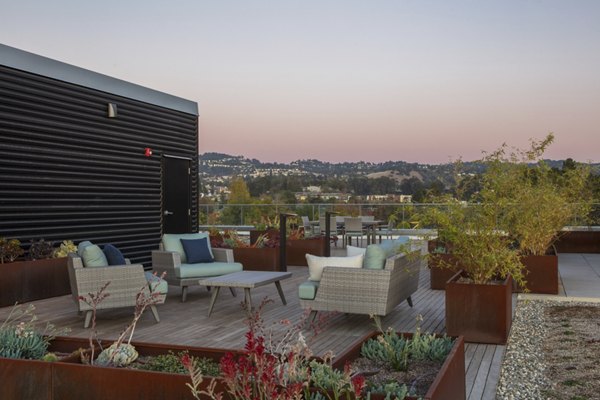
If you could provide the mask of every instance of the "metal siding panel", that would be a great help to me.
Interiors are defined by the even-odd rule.
[[[198,150],[198,124],[196,116],[0,66],[0,236],[17,238],[27,245],[31,239],[43,238],[57,242],[68,239],[75,241],[90,240],[99,244],[111,243],[120,248],[132,261],[150,265],[151,250],[156,249],[161,235],[160,157],[163,153],[192,158],[191,190],[192,194],[192,228],[197,231]],[[107,106],[109,102],[118,104],[117,118],[107,118]],[[143,155],[146,147],[154,149],[150,159]]]

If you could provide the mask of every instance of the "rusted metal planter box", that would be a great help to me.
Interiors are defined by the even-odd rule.
[[[287,240],[286,257],[287,265],[298,266],[307,266],[306,254],[311,254],[317,256],[325,256],[325,246],[326,242],[324,237],[317,237],[315,238],[310,238],[298,240]]]
[[[434,381],[425,395],[422,399],[427,400],[464,400],[466,396],[465,367],[464,339],[461,335],[455,338],[454,345],[443,364]],[[360,352],[362,344],[368,340],[378,336],[381,332],[372,332],[358,341],[348,350],[335,359],[333,365],[335,368],[342,369],[346,363],[360,357]],[[382,400],[386,397],[382,394],[371,394],[371,400]],[[412,337],[412,333],[398,333],[406,337]],[[416,400],[416,397],[407,397],[407,399]]]
[[[554,245],[559,253],[600,253],[600,227],[596,226],[592,227],[569,227],[562,231],[559,238]]]
[[[82,364],[79,355],[61,358],[59,362],[48,362],[33,360],[17,360],[0,358],[0,376],[2,387],[0,398],[38,400],[86,399],[93,400],[118,399],[147,399],[160,400],[183,399],[193,400],[193,396],[186,384],[192,382],[187,374],[178,374],[122,368],[105,367]],[[204,357],[218,361],[228,352],[240,354],[238,350],[232,350],[132,342],[140,356],[153,356],[167,353],[171,350],[176,353],[186,350],[191,356]],[[49,351],[72,352],[82,348],[89,349],[89,340],[58,337],[52,341]],[[216,391],[223,391],[226,389],[218,378]],[[204,389],[210,382],[212,377],[206,377],[202,385]],[[102,341],[103,345],[108,346],[113,341]]]
[[[67,257],[63,258],[56,258],[37,260],[16,261],[10,263],[0,264],[0,277],[0,307],[42,299],[70,294],[71,292],[67,267]]]
[[[429,255],[427,259],[428,265],[430,272],[430,288],[433,290],[445,290],[446,282],[456,274],[460,269],[458,260],[451,254],[435,253],[435,249],[439,247],[437,241],[428,241],[428,249]],[[439,267],[446,264],[452,264],[456,265],[456,268]]]
[[[244,270],[265,271],[280,271],[280,261],[279,248],[233,248],[234,260],[242,264]]]
[[[526,283],[525,287],[532,293],[543,294],[558,294],[559,290],[558,263],[558,257],[554,255],[535,256],[531,255],[520,258],[524,268]],[[523,290],[515,284],[513,287],[517,293]]]
[[[466,342],[470,342],[494,344],[506,344],[512,321],[512,280],[509,276],[500,284],[484,284],[462,283],[457,282],[461,275],[461,271],[446,283],[445,307],[446,329],[447,334],[451,336],[463,335]]]
[[[0,382],[2,382],[2,386],[0,398],[5,399],[17,399],[40,400],[59,399],[53,396],[53,373],[55,368],[60,362],[49,362],[37,360],[31,360],[0,358]],[[89,343],[86,339],[67,338],[57,337],[51,343],[48,350],[51,352],[70,353],[77,351],[78,349],[87,347]],[[66,361],[75,361],[77,356],[67,356],[60,359]]]

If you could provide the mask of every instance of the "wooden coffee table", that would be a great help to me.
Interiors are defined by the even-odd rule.
[[[284,306],[287,304],[284,294],[281,287],[280,281],[291,277],[293,273],[287,272],[251,271],[241,271],[233,273],[205,279],[198,280],[200,285],[215,288],[211,298],[208,312],[208,316],[210,316],[214,307],[215,302],[221,287],[238,288],[243,288],[245,293],[245,298],[248,312],[252,311],[252,306],[250,293],[250,289],[266,285],[274,282]]]

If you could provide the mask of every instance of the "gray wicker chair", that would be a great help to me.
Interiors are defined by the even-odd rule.
[[[136,303],[136,296],[142,290],[149,295],[150,291],[142,264],[130,264],[122,266],[94,267],[84,268],[82,259],[72,252],[68,257],[68,269],[72,296],[79,312],[85,312],[84,328],[88,328],[92,317],[92,307],[78,297],[97,293],[101,287],[110,282],[106,290],[110,295],[97,305],[96,310],[126,307],[134,307]],[[157,310],[155,305],[151,305],[150,309],[156,321],[160,321]],[[163,304],[166,298],[166,294],[159,294],[156,304]]]
[[[332,267],[325,267],[314,300],[299,299],[302,308],[311,310],[313,320],[318,311],[335,311],[345,313],[372,315],[380,324],[380,317],[385,316],[405,299],[412,308],[412,300],[411,296],[418,289],[421,260],[416,250],[409,255],[402,253],[387,258],[384,268],[380,270],[360,268]]]

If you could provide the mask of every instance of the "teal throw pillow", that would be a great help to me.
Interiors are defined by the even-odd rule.
[[[199,239],[180,239],[185,253],[186,255],[187,263],[191,264],[200,263],[211,263],[215,261],[210,251],[207,237]]]
[[[104,267],[108,266],[108,262],[103,252],[98,245],[89,245],[83,249],[81,257],[83,261],[84,267],[88,268],[91,267]]]
[[[106,244],[103,248],[103,252],[106,258],[109,265],[125,265],[126,263],[125,258],[119,249],[111,244]]]
[[[93,244],[89,241],[83,241],[79,243],[77,249],[77,253],[81,258],[83,254],[83,250],[87,247],[92,245]]]
[[[372,244],[367,247],[364,258],[363,267],[369,269],[383,269],[385,265],[387,254],[385,248],[377,244]]]

